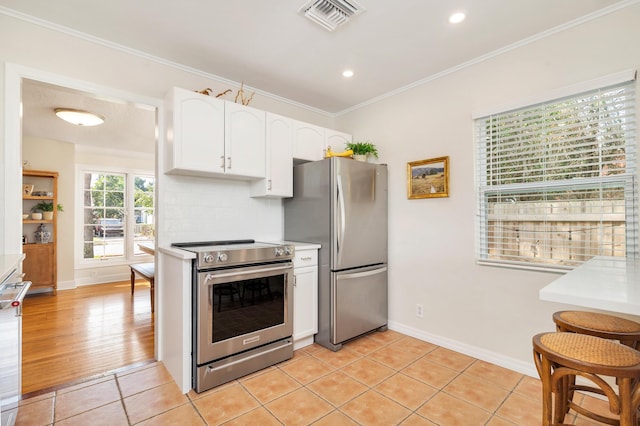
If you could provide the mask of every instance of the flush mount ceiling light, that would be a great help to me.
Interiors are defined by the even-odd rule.
[[[466,16],[465,13],[461,12],[455,12],[457,13],[453,13],[449,18],[449,22],[453,24],[459,23],[463,21],[464,20]]]
[[[85,111],[65,108],[57,108],[53,111],[55,111],[56,116],[66,121],[75,125],[82,126],[93,126],[102,124],[105,120],[105,118],[99,115]]]
[[[300,13],[320,25],[328,31],[332,31],[339,26],[344,24],[351,18],[363,12],[366,10],[353,0],[309,0],[299,10]]]
[[[352,70],[347,69],[342,72],[343,77],[348,78],[353,77],[354,73]]]

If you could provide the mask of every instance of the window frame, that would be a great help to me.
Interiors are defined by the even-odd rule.
[[[134,263],[153,261],[153,256],[143,252],[136,254],[134,237],[135,217],[135,208],[134,204],[135,190],[135,177],[154,178],[153,208],[154,216],[157,217],[156,195],[157,179],[153,170],[133,168],[126,168],[78,164],[76,168],[75,190],[76,204],[76,211],[74,225],[74,265],[76,269],[83,269],[127,265]],[[85,173],[95,173],[121,175],[125,176],[125,197],[123,222],[124,226],[123,245],[123,255],[113,258],[84,259],[84,200],[83,196],[84,190],[84,177]],[[156,236],[154,231],[154,242]],[[154,230],[156,224],[154,220]]]
[[[513,268],[559,272],[568,271],[578,266],[583,262],[575,261],[577,265],[560,265],[552,263],[533,262],[525,260],[507,260],[508,255],[501,254],[502,258],[491,258],[489,251],[491,237],[489,225],[490,212],[488,199],[491,195],[519,191],[532,191],[540,196],[562,188],[574,190],[588,188],[595,189],[616,183],[623,187],[625,219],[625,246],[626,257],[638,258],[638,169],[637,158],[638,144],[636,140],[638,114],[635,75],[635,71],[626,71],[554,91],[500,108],[494,111],[474,114],[474,138],[476,202],[477,209],[476,222],[476,260],[477,264]],[[488,121],[493,117],[519,112],[532,113],[542,104],[557,105],[571,98],[575,99],[598,90],[606,90],[617,86],[624,86],[630,90],[634,99],[632,121],[636,130],[624,138],[626,168],[624,173],[615,175],[584,178],[542,180],[535,182],[522,182],[507,184],[489,184],[489,167],[483,155],[491,142],[483,138]],[[545,234],[545,243],[553,240]],[[586,248],[582,254],[589,254]],[[519,213],[512,216],[517,218]]]

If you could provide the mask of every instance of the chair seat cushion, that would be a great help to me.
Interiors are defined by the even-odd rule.
[[[138,273],[142,276],[148,279],[150,279],[154,278],[155,270],[155,264],[152,262],[148,263],[134,264],[130,265],[130,266],[132,270]]]
[[[573,333],[546,333],[540,337],[540,343],[548,350],[554,352],[564,358],[569,358],[578,362],[607,367],[629,367],[640,366],[640,352],[637,351],[616,342],[588,335]]]
[[[555,314],[554,317],[567,324],[590,329],[613,333],[640,333],[640,323],[611,315],[582,311],[563,311]]]

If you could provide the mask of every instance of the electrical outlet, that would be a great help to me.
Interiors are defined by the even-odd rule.
[[[421,304],[417,304],[416,307],[416,315],[418,318],[422,318],[423,316],[423,305]]]

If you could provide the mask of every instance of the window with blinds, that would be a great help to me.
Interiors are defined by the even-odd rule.
[[[492,263],[508,266],[547,269],[574,267],[596,255],[638,257],[638,192],[637,188],[635,82],[631,81],[475,119],[477,184],[478,192],[477,256],[479,263]]]

